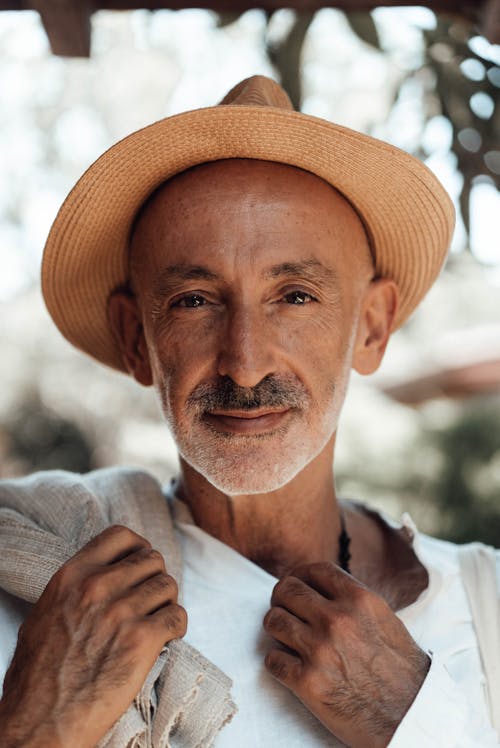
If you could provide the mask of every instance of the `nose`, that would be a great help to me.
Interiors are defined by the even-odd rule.
[[[277,364],[270,325],[258,311],[246,307],[228,312],[227,323],[222,333],[217,364],[219,376],[228,376],[237,384],[242,387],[254,387],[266,376],[276,371]]]

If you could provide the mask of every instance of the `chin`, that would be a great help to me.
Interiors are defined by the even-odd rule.
[[[189,422],[166,418],[179,453],[186,463],[220,492],[228,496],[265,494],[274,492],[286,486],[320,454],[337,428],[337,411],[332,408],[325,408],[320,419],[307,421],[303,416],[292,419],[276,430],[247,437],[216,431],[199,422]]]
[[[300,444],[298,449],[282,446],[280,450],[265,448],[251,448],[231,454],[229,449],[187,449],[179,452],[188,464],[218,490],[229,496],[262,494],[274,492],[284,487],[314,459],[324,446],[323,440],[316,448],[310,448],[314,445]]]
[[[260,470],[250,476],[243,476],[236,474],[232,471],[224,471],[220,473],[202,471],[199,466],[192,466],[210,483],[218,490],[227,496],[250,495],[264,494],[276,491],[289,483],[293,479],[294,475],[287,474],[280,476],[264,476]]]

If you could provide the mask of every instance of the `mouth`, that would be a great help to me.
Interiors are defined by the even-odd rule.
[[[272,431],[283,422],[287,415],[291,412],[290,409],[278,410],[262,409],[256,410],[237,411],[214,411],[205,413],[204,418],[211,426],[221,431],[237,434],[247,434],[251,435],[264,433]]]

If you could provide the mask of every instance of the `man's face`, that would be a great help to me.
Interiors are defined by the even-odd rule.
[[[321,179],[295,168],[274,163],[237,159],[202,165],[171,180],[154,195],[138,221],[131,247],[132,281],[140,311],[152,377],[180,454],[193,468],[224,493],[232,495],[270,492],[282,487],[323,450],[336,429],[349,378],[360,304],[374,272],[363,225],[348,202]]]

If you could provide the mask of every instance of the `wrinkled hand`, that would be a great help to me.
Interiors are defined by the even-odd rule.
[[[165,643],[186,633],[187,613],[177,602],[178,589],[175,580],[166,573],[163,557],[147,540],[124,526],[112,526],[97,536],[61,567],[52,578],[20,629],[17,647],[4,683],[4,691],[0,705],[0,731],[3,748],[60,748],[93,748],[130,705]]]
[[[356,748],[385,748],[422,685],[430,665],[430,659],[417,645],[405,627],[382,598],[360,583],[333,563],[324,562],[300,565],[276,584],[271,597],[271,607],[264,619],[264,629],[285,647],[271,649],[265,657],[265,666],[274,677],[291,690],[331,733],[347,745]]]

